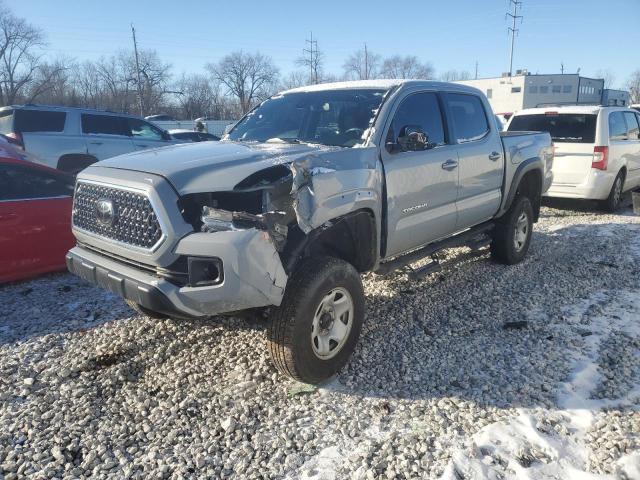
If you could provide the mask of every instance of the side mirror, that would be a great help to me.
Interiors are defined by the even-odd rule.
[[[402,128],[398,137],[397,142],[402,152],[403,151],[420,151],[425,150],[430,147],[428,140],[428,135],[424,132],[420,126],[414,125],[407,125]]]
[[[163,140],[168,141],[172,140],[172,138],[170,134],[167,131],[163,130],[161,135]]]

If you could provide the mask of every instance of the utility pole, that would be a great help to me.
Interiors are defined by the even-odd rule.
[[[303,49],[303,53],[309,55],[310,77],[310,83],[314,84],[318,84],[318,74],[317,70],[318,66],[318,50],[317,41],[313,41],[313,33],[311,32],[309,40],[305,40],[306,43],[309,44],[309,48]]]
[[[509,0],[512,7],[512,12],[507,12],[506,15],[512,19],[512,25],[507,29],[511,32],[511,36],[510,59],[509,76],[512,77],[513,68],[513,64],[514,48],[515,37],[519,29],[516,28],[516,23],[519,18],[522,21],[523,16],[517,14],[518,8],[521,8],[523,2],[519,0]]]
[[[476,61],[475,64],[475,78],[477,81],[478,75],[478,61]]]
[[[140,72],[139,59],[135,31],[133,24],[131,24],[134,48],[136,68],[137,80],[137,86],[140,116],[143,116],[144,113],[143,108],[143,103]]]
[[[368,54],[367,45],[365,42],[364,47],[364,79],[367,80],[369,76],[368,61]]]
[[[561,74],[564,74],[564,64],[565,63],[561,62]]]

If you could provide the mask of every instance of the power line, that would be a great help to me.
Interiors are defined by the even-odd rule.
[[[139,60],[137,46],[135,31],[133,24],[131,24],[131,28],[132,32],[134,49],[135,55],[136,71],[137,75],[137,84],[138,96],[139,102],[140,116],[143,116],[143,102],[141,86],[141,80],[140,73]]]
[[[310,39],[305,39],[306,44],[310,47],[303,49],[303,53],[309,55],[310,79],[310,83],[314,84],[318,84],[318,73],[317,69],[318,63],[318,47],[317,40],[313,40],[313,32],[310,33]]]
[[[509,75],[511,78],[513,70],[513,63],[514,49],[515,37],[519,29],[516,28],[516,23],[519,18],[522,24],[522,20],[523,16],[517,14],[518,10],[522,5],[522,1],[518,0],[509,0],[512,7],[512,12],[507,12],[506,16],[511,17],[512,21],[512,26],[507,27],[511,34],[510,60]]]

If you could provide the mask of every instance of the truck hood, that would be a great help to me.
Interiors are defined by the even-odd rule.
[[[312,159],[321,153],[334,152],[345,149],[338,147],[332,147],[304,144],[240,143],[226,142],[206,142],[181,144],[155,149],[144,150],[114,157],[94,164],[88,169],[97,174],[99,169],[120,169],[154,174],[166,178],[181,195],[197,193],[229,190],[253,173],[278,164],[288,164],[297,160]]]

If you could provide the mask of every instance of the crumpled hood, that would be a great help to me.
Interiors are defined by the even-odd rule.
[[[201,142],[174,145],[156,149],[144,150],[118,156],[93,164],[89,169],[100,169],[104,168],[136,171],[155,174],[166,178],[181,195],[195,193],[230,190],[241,181],[251,174],[277,164],[286,164],[301,159],[312,158],[321,153],[342,150],[340,147],[330,147],[302,144],[248,144],[229,142]]]

